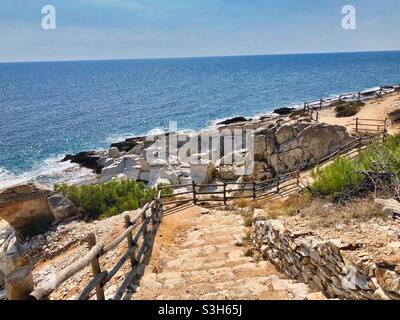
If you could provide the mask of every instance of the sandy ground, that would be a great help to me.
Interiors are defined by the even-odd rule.
[[[354,123],[356,118],[363,119],[373,119],[384,120],[387,116],[388,112],[396,108],[400,108],[400,93],[394,93],[375,100],[367,101],[365,106],[361,108],[360,112],[354,116],[351,117],[337,118],[335,114],[335,109],[334,107],[326,109],[319,111],[319,121],[324,122],[330,124],[335,124],[339,125],[346,126],[350,132],[354,132],[353,127],[351,124]],[[400,125],[398,124],[394,125],[389,122],[388,133],[392,134],[396,133],[400,131]]]

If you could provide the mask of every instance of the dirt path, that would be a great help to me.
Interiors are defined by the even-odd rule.
[[[207,214],[198,206],[189,206],[185,209],[166,214],[157,235],[150,263],[141,281],[137,293],[133,295],[134,299],[270,299],[304,299],[309,292],[308,286],[287,279],[275,269],[273,265],[265,261],[257,262],[251,257],[246,256],[246,248],[241,246],[246,230],[243,219],[240,215],[229,211],[210,210]]]
[[[322,122],[334,125],[340,125],[348,127],[349,132],[353,130],[351,124],[355,122],[355,118],[366,119],[377,119],[384,120],[387,116],[388,112],[396,108],[400,108],[400,93],[395,93],[386,96],[380,99],[375,99],[370,101],[366,101],[366,105],[362,107],[360,111],[355,115],[351,117],[338,118],[336,117],[335,108],[330,108],[319,111],[319,121]],[[396,133],[400,131],[400,126],[390,124],[388,128],[388,133],[392,134]]]

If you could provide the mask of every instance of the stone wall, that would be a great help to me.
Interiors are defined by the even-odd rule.
[[[354,246],[341,244],[340,241],[333,240],[325,241],[317,240],[309,234],[294,233],[289,230],[278,220],[267,220],[261,217],[255,217],[253,225],[252,240],[257,250],[265,260],[269,260],[280,270],[290,277],[308,284],[314,289],[323,291],[330,298],[358,299],[389,300],[400,300],[400,269],[398,264],[382,261],[373,261],[366,255],[361,254]]]

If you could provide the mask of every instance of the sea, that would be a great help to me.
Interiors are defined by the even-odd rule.
[[[367,90],[381,85],[400,84],[400,51],[381,52],[308,54],[190,58],[92,61],[5,63],[0,63],[0,188],[24,181],[37,181],[49,186],[57,182],[69,181],[77,182],[90,176],[91,172],[68,162],[60,162],[64,155],[87,150],[105,149],[112,143],[130,137],[143,135],[156,128],[167,130],[170,121],[177,121],[178,130],[190,129],[199,130],[213,125],[221,120],[237,116],[253,117],[270,113],[276,108],[302,105],[303,102],[350,92]]]

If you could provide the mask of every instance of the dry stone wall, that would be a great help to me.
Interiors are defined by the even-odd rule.
[[[400,300],[400,270],[398,265],[380,261],[371,261],[370,257],[362,254],[352,245],[345,245],[335,240],[321,241],[316,239],[309,234],[290,232],[279,220],[267,220],[261,217],[256,217],[253,224],[252,240],[257,250],[265,260],[269,260],[280,270],[290,277],[308,284],[314,289],[323,291],[329,298],[388,300]]]

